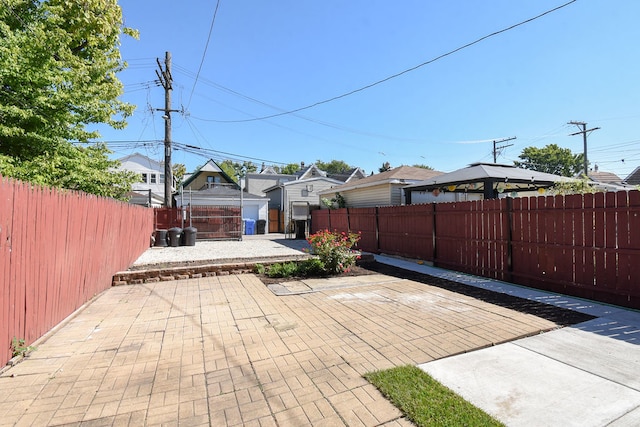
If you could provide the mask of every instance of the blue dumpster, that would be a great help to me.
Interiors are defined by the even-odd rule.
[[[245,227],[245,233],[243,233],[247,235],[251,235],[255,234],[255,220],[251,219],[244,219]]]

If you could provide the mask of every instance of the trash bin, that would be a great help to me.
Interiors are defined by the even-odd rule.
[[[244,219],[245,227],[245,233],[243,233],[247,235],[251,235],[255,234],[255,220],[251,219]]]
[[[256,234],[265,234],[266,222],[266,220],[262,219],[256,221]]]
[[[166,230],[159,229],[155,230],[155,237],[154,246],[159,247],[166,247],[167,245],[167,230]]]
[[[304,220],[296,220],[295,223],[295,239],[306,239],[306,221]]]
[[[187,227],[183,229],[181,242],[183,246],[195,246],[196,241],[197,229],[194,227]]]
[[[178,227],[174,227],[168,230],[168,241],[170,246],[173,247],[178,247],[180,244],[180,236],[182,232],[182,229]]]

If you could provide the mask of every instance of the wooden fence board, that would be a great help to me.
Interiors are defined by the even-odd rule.
[[[376,226],[376,208],[349,208],[349,219],[350,228],[352,232],[360,233],[360,240],[357,246],[358,249],[369,252],[377,252],[377,241],[376,237],[377,233]],[[317,227],[314,231],[318,231]]]
[[[0,366],[5,364],[10,356],[10,346],[12,338],[23,339],[28,346],[95,295],[110,286],[113,274],[128,267],[149,246],[149,238],[153,230],[153,210],[74,192],[59,191],[1,178],[0,179]],[[136,227],[122,227],[126,224],[136,223]]]
[[[370,213],[368,224],[377,224],[377,241],[367,243],[367,247],[375,247],[376,251],[432,261],[443,267],[501,279],[510,279],[517,283],[588,298],[599,298],[604,301],[640,309],[640,191],[562,196],[522,198],[513,199],[509,213],[505,199],[377,208]],[[340,224],[359,223],[358,211],[350,209],[353,214],[340,219]],[[329,216],[329,212],[316,215],[317,210],[314,214],[314,227]],[[435,239],[435,247],[422,244]],[[507,261],[511,252],[511,264]]]
[[[13,208],[14,194],[15,186],[7,180],[0,176],[0,362],[7,360],[10,356],[10,338],[11,334],[10,325],[10,295],[11,297],[10,283],[12,276],[12,242]]]

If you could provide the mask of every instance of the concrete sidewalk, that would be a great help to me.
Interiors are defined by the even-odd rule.
[[[380,256],[380,260],[400,267],[499,292],[570,309],[598,317],[593,320],[565,328],[472,352],[425,363],[418,366],[471,402],[510,426],[640,426],[640,312],[545,292],[414,263]]]
[[[253,275],[228,275],[110,288],[52,333],[25,361],[0,374],[0,425],[132,425],[210,425],[283,426],[320,425],[407,426],[411,424],[362,377],[363,373],[405,364],[417,364],[479,406],[511,425],[605,425],[618,419],[618,425],[636,425],[640,400],[635,374],[638,370],[638,313],[535,291],[387,257],[378,257],[381,261],[485,288],[510,293],[599,316],[597,320],[558,330],[553,322],[430,285],[374,274],[369,280],[340,278],[309,286],[310,292],[279,297]],[[280,251],[272,242],[266,245]]]

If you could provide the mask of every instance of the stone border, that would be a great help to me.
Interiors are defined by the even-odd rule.
[[[275,257],[255,259],[247,259],[246,262],[225,262],[218,261],[207,264],[201,264],[185,266],[183,262],[175,265],[165,264],[160,268],[150,268],[143,270],[129,270],[116,273],[113,277],[112,282],[112,286],[132,285],[165,281],[180,280],[216,276],[224,276],[232,274],[244,274],[253,273],[254,269],[257,264],[267,265],[284,262],[299,261],[310,258],[310,255],[302,254],[283,257]],[[358,263],[375,261],[373,255],[364,253]]]

